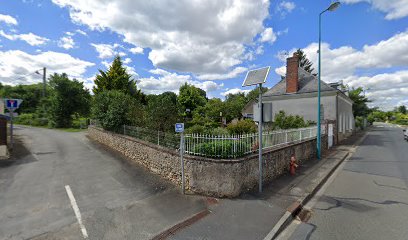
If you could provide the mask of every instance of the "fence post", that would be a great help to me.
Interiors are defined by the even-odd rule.
[[[126,135],[126,125],[124,123],[123,128],[123,134]]]
[[[160,145],[160,138],[159,131],[158,129],[157,136],[157,144]]]
[[[302,139],[302,130],[300,130],[300,142]]]
[[[285,143],[288,143],[288,133],[286,129],[285,134]]]

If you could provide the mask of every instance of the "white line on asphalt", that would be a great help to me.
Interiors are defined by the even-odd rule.
[[[70,200],[71,205],[74,211],[78,222],[81,230],[82,232],[83,237],[86,239],[88,239],[88,236],[87,231],[83,223],[82,224],[82,219],[81,214],[75,199],[73,194],[69,185],[66,185],[65,188],[67,193]]]

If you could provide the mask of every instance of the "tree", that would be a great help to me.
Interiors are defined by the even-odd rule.
[[[206,92],[203,90],[192,85],[186,83],[180,87],[179,92],[177,99],[179,111],[182,116],[191,117],[193,112],[197,107],[205,105],[207,101]],[[190,112],[186,112],[186,108],[190,110]]]
[[[148,117],[147,122],[149,127],[161,131],[169,131],[174,129],[174,124],[178,121],[177,100],[177,95],[172,92],[165,92],[159,95],[149,95],[148,98],[147,111]]]
[[[99,73],[95,79],[95,85],[93,91],[95,95],[104,91],[111,90],[117,90],[136,97],[140,100],[143,101],[145,97],[143,93],[139,90],[138,90],[135,82],[132,77],[127,71],[122,62],[120,56],[116,56],[108,70],[106,72],[99,69]]]
[[[24,100],[17,111],[19,113],[34,113],[39,105],[42,98],[42,84],[32,84],[30,85],[26,85],[8,86],[8,85],[0,87],[0,96],[7,98],[12,98],[21,99]]]
[[[246,96],[246,103],[247,103],[251,101],[259,98],[259,87],[256,87],[256,88],[250,91]],[[262,93],[263,93],[267,92],[268,88],[266,87],[262,87]]]
[[[209,99],[205,106],[200,106],[195,109],[193,113],[193,118],[191,122],[194,126],[194,124],[202,126],[207,129],[214,128],[218,126],[220,126],[221,120],[222,117],[226,115],[226,111],[224,102],[222,102],[222,100],[218,98],[212,98],[214,99]],[[222,116],[219,114],[222,113]]]
[[[92,114],[94,118],[98,121],[105,130],[120,132],[124,125],[129,125],[131,122],[131,110],[135,105],[136,100],[129,95],[117,90],[110,90],[99,93],[95,96],[92,108]]]
[[[407,112],[406,106],[402,105],[398,107],[398,111],[403,114],[406,114]]]
[[[349,92],[349,98],[354,102],[353,105],[353,113],[354,117],[360,116],[365,117],[370,113],[370,109],[367,105],[367,103],[371,101],[364,95],[364,91],[362,87],[357,87],[359,88],[352,88]]]
[[[239,93],[235,94],[229,94],[226,96],[225,105],[226,112],[225,117],[226,117],[228,122],[229,122],[235,118],[241,118],[242,116],[242,110],[246,104],[247,100],[244,93]]]
[[[49,84],[53,90],[50,99],[49,113],[51,122],[53,126],[58,128],[63,127],[70,127],[72,123],[72,118],[74,114],[85,115],[89,113],[90,103],[91,97],[88,90],[84,89],[83,83],[76,80],[77,79],[70,80],[66,73],[60,74],[56,74],[56,73],[52,75],[51,74]]]
[[[299,63],[300,67],[301,67],[306,71],[310,73],[312,73],[314,69],[312,66],[313,66],[313,63],[308,59],[306,55],[303,51],[304,50],[298,49],[296,52],[297,55],[299,59]]]

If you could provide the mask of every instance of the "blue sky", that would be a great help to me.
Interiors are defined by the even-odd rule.
[[[63,72],[84,82],[86,87],[92,88],[94,77],[99,68],[105,70],[115,55],[120,54],[128,69],[138,81],[138,86],[146,93],[160,93],[166,91],[177,91],[181,84],[188,82],[206,90],[209,97],[223,97],[227,93],[251,90],[241,86],[246,71],[263,66],[272,66],[266,85],[271,88],[285,73],[285,58],[298,48],[302,48],[317,69],[318,14],[330,5],[331,0],[307,1],[275,1],[259,0],[201,1],[181,0],[177,1],[89,0],[5,0],[0,6],[0,82],[13,85],[40,82],[42,77],[33,73],[45,66],[49,73]],[[370,104],[387,110],[397,105],[408,104],[408,0],[344,0],[338,10],[324,13],[322,24],[322,79],[327,82],[341,81],[353,87],[363,86],[368,89],[365,93],[374,101]]]

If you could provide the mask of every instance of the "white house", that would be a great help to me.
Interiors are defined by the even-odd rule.
[[[300,115],[306,120],[317,122],[317,90],[318,82],[317,77],[307,72],[299,66],[299,58],[295,55],[287,59],[287,72],[285,77],[263,95],[263,103],[272,103],[272,115],[275,116],[275,114],[282,110],[288,115]],[[321,120],[325,122],[330,122],[334,124],[334,128],[335,142],[341,141],[350,135],[355,127],[355,124],[352,109],[353,101],[348,97],[347,93],[337,88],[338,84],[327,84],[321,80]],[[251,116],[252,112],[248,111],[249,107],[243,109],[243,116]]]

